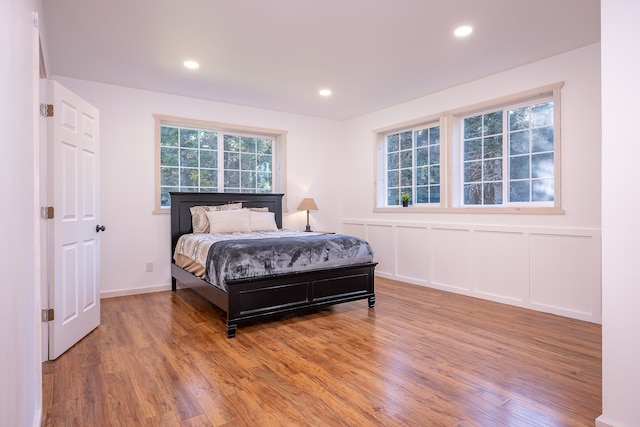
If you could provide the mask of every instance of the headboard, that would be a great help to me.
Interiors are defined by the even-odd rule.
[[[194,206],[209,206],[222,205],[232,203],[242,203],[244,207],[267,207],[270,211],[275,213],[275,220],[279,229],[282,228],[282,202],[283,194],[247,193],[206,193],[184,192],[170,192],[171,200],[171,238],[172,244],[171,257],[173,255],[177,241],[180,235],[192,232],[192,222],[190,208]]]

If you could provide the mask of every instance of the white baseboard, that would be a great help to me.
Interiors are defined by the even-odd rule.
[[[100,292],[100,298],[102,299],[123,296],[133,295],[171,290],[171,284],[161,285],[150,287],[144,288],[130,289],[114,291]]]
[[[615,425],[611,424],[608,423],[602,420],[603,416],[602,415],[596,419],[595,422],[595,427],[616,427]]]
[[[40,406],[34,415],[34,418],[32,426],[35,427],[40,427],[42,423],[42,409]]]

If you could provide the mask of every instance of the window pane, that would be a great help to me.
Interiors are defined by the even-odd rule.
[[[422,129],[415,132],[416,146],[417,147],[424,147],[428,145],[429,141],[429,130],[427,129]]]
[[[485,183],[483,186],[483,204],[502,204],[502,182],[496,182],[494,183]]]
[[[237,153],[225,152],[224,155],[224,169],[227,170],[238,170],[240,167],[239,155]]]
[[[530,153],[529,142],[529,133],[528,129],[523,131],[513,132],[509,134],[510,142],[510,155],[522,154]]]
[[[272,150],[273,140],[269,139],[264,139],[262,138],[257,140],[257,153],[260,154],[270,155],[273,154],[273,148]]]
[[[529,156],[518,156],[516,157],[511,157],[510,162],[509,173],[510,179],[526,179],[530,178],[530,160]]]
[[[224,186],[225,190],[229,189],[230,188],[236,188],[236,189],[240,187],[240,172],[238,171],[229,171],[225,170],[224,175]]]
[[[440,142],[440,127],[436,126],[429,129],[429,144],[432,145],[439,144]]]
[[[502,119],[503,115],[502,111],[492,113],[484,115],[484,135],[492,135],[501,134],[503,131]]]
[[[200,131],[200,148],[205,149],[217,149],[217,142],[218,136],[217,132]]]
[[[408,132],[404,132],[400,134],[400,149],[403,150],[410,150],[414,147],[412,147],[413,143],[412,138],[412,133],[413,132],[409,131]]]
[[[419,167],[421,168],[416,168],[416,185],[420,186],[421,185],[428,185],[429,183],[429,168],[427,167]]]
[[[552,151],[554,148],[554,142],[553,127],[544,127],[546,128],[532,129],[532,152]]]
[[[415,150],[416,154],[416,166],[423,166],[428,165],[429,161],[429,148],[425,147],[426,148],[419,148]]]
[[[161,131],[160,144],[163,146],[169,146],[176,147],[179,145],[178,142],[179,132],[177,128],[161,126]]]
[[[387,138],[387,152],[392,153],[390,152],[395,152],[399,151],[399,134],[392,134],[394,135],[389,135]]]
[[[400,179],[400,173],[397,169],[393,171],[389,171],[387,174],[387,186],[390,187],[399,187]]]
[[[484,153],[483,158],[488,159],[486,158],[491,158],[502,157],[502,135],[492,137],[484,138]]]
[[[417,187],[416,190],[416,203],[429,203],[429,187]]]
[[[162,207],[166,207],[170,206],[170,196],[169,192],[176,192],[181,190],[177,187],[161,187],[160,192],[161,192],[160,197],[161,205]]]
[[[396,206],[400,204],[400,194],[399,189],[395,188],[396,189],[388,189],[387,192],[387,205],[390,206]]]
[[[209,169],[201,169],[200,172],[200,182],[199,184],[202,188],[202,186],[209,187],[215,187],[217,184],[217,175],[216,171]]]
[[[464,187],[464,204],[475,205],[481,204],[482,200],[482,184],[465,184]]]
[[[550,178],[554,176],[554,157],[553,153],[546,153],[544,154],[532,155],[531,158],[532,178]]]
[[[193,149],[180,149],[180,167],[198,167],[199,162],[198,161],[198,150]]]
[[[180,183],[181,187],[188,186],[197,186],[199,183],[199,174],[198,169],[194,169],[180,168]]]
[[[179,152],[178,148],[162,147],[161,150],[161,165],[166,166],[178,166],[179,162],[178,158],[179,156]]]
[[[545,103],[536,105],[531,108],[531,126],[534,127],[552,126],[553,124],[554,115],[553,102],[547,102]]]
[[[432,184],[439,184],[440,182],[440,166],[431,166],[429,170],[429,183]]]
[[[257,142],[255,138],[247,137],[241,137],[240,144],[240,149],[242,152],[246,152],[255,153],[256,151],[257,146]]]
[[[502,159],[495,159],[483,161],[484,172],[483,181],[495,181],[502,180]]]
[[[401,186],[406,187],[411,187],[412,185],[412,170],[410,169],[404,169],[406,170],[401,170]]]
[[[241,166],[241,170],[245,171],[249,170],[254,171],[256,170],[257,163],[256,162],[256,155],[254,154],[247,154],[243,153],[242,155],[241,153],[241,160],[240,162]]]
[[[540,180],[534,180],[532,183],[532,201],[554,201],[554,181],[551,179],[542,179]]]
[[[530,202],[530,181],[526,181],[514,181],[510,183],[509,191],[509,202]]]
[[[435,186],[431,186],[430,189],[430,198],[429,202],[432,203],[440,203],[440,187],[441,186],[437,185]]]
[[[464,161],[471,160],[476,160],[482,158],[482,139],[473,139],[475,140],[464,141]]]
[[[180,129],[180,147],[198,148],[198,131],[190,129]]]
[[[225,134],[224,137],[224,151],[231,151],[238,152],[240,148],[239,139],[237,136]]]
[[[178,169],[174,168],[162,167],[161,170],[161,186],[179,186],[179,176]]]
[[[464,164],[464,183],[473,182],[478,182],[482,180],[482,162],[478,161],[476,162],[468,162]]]
[[[440,162],[440,147],[439,145],[436,145],[429,147],[429,163],[432,164],[439,164]]]
[[[388,169],[399,169],[399,153],[395,152],[397,153],[392,153],[387,156],[388,160]]]
[[[401,151],[400,154],[400,167],[404,169],[405,168],[411,168],[412,166],[412,152],[410,151]]]
[[[252,189],[256,187],[256,175],[255,171],[246,172],[244,171],[242,172],[241,173],[241,188],[244,189]]]
[[[463,125],[464,127],[464,140],[469,139],[481,137],[483,128],[482,123],[482,116],[475,116],[464,119]]]
[[[200,160],[199,165],[203,168],[217,168],[217,152],[209,150],[200,150]]]
[[[512,131],[526,129],[530,128],[529,121],[529,106],[509,111],[509,130]]]

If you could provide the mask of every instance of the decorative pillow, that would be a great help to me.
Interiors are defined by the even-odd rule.
[[[275,220],[275,215],[273,212],[249,211],[251,231],[277,231],[278,229]]]
[[[253,207],[248,209],[252,210],[250,211],[257,212],[269,212],[269,208],[267,207]]]
[[[210,234],[223,233],[237,233],[235,232],[247,233],[251,231],[251,225],[249,216],[250,212],[248,209],[237,209],[233,210],[224,210],[209,212],[205,212],[209,223]]]
[[[189,208],[192,216],[192,223],[193,233],[209,233],[209,222],[206,215],[206,212],[210,212],[228,210],[237,210],[242,208],[242,203],[232,203],[234,204],[229,204],[213,206],[196,206]]]

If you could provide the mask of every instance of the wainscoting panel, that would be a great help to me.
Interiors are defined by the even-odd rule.
[[[349,219],[343,221],[342,228],[345,233],[359,236],[369,241],[374,248],[378,265],[375,273],[379,276],[477,297],[596,323],[601,323],[601,232],[597,229],[576,229],[452,224],[415,222],[367,221]]]
[[[438,226],[431,229],[432,238],[430,248],[431,269],[432,273],[430,280],[431,284],[438,288],[445,289],[462,290],[468,292],[473,288],[473,234],[471,229],[465,228],[460,228],[442,227]]]
[[[416,226],[396,226],[396,275],[402,280],[410,280],[415,283],[421,282],[426,285],[426,278],[429,277],[428,236],[428,230],[425,226],[420,227]]]
[[[365,226],[367,230],[366,239],[373,247],[375,252],[374,260],[378,262],[376,269],[377,274],[383,274],[388,277],[395,277],[395,245],[394,230],[392,225],[373,224]]]
[[[531,272],[530,276],[531,290],[531,303],[536,306],[541,306],[551,311],[558,309],[574,312],[576,318],[589,317],[599,314],[601,307],[601,295],[600,286],[601,280],[599,252],[593,250],[594,246],[599,248],[600,239],[591,236],[577,235],[564,235],[532,233],[530,238],[531,262]]]
[[[528,281],[529,270],[528,259],[528,247],[526,233],[515,231],[476,230],[474,234],[475,289],[478,293],[499,299],[521,303],[527,300],[529,292]]]

